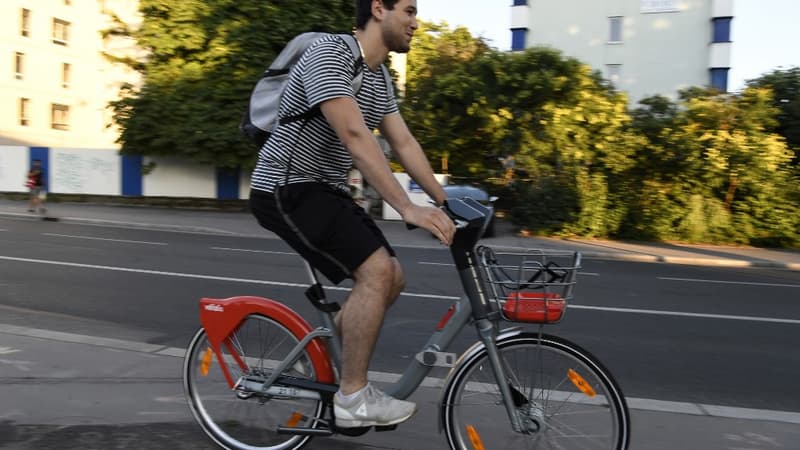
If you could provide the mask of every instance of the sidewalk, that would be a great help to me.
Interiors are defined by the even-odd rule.
[[[520,248],[541,248],[559,250],[582,251],[583,258],[735,267],[762,267],[800,270],[800,250],[768,249],[749,247],[630,242],[599,240],[565,239],[534,237],[523,237],[515,234],[512,225],[501,221],[497,226],[497,236],[481,241],[489,246]],[[48,216],[66,223],[106,225],[254,237],[276,239],[275,235],[260,227],[249,213],[130,206],[103,205],[80,203],[54,203],[48,205]],[[424,247],[439,248],[439,243],[423,230],[408,231],[402,222],[378,220],[378,224],[392,244],[398,247]],[[27,212],[25,201],[0,200],[0,217],[33,218],[37,216]]]
[[[0,449],[29,450],[83,450],[89,448],[183,449],[210,450],[216,448],[202,433],[190,413],[184,396],[181,375],[184,350],[143,343],[0,324],[0,439]],[[650,450],[797,449],[800,441],[800,413],[765,411],[629,399],[633,426],[631,449]],[[446,438],[438,431],[438,388],[428,386],[419,388],[411,398],[420,405],[420,411],[413,419],[393,432],[368,434],[357,438],[340,436],[314,439],[307,448],[312,450],[425,449],[447,449]]]

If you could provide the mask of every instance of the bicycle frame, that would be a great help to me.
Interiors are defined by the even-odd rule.
[[[311,291],[315,289],[320,298],[309,297],[319,313],[321,325],[314,329],[290,308],[272,300],[249,297],[239,297],[226,300],[202,299],[201,304],[201,322],[207,330],[212,348],[232,389],[272,396],[288,396],[312,399],[329,399],[338,388],[334,383],[334,375],[330,361],[339,370],[341,366],[341,341],[335,330],[332,304],[326,303],[315,271],[306,263],[312,283]],[[448,348],[462,329],[473,321],[480,341],[471,350],[482,344],[486,349],[513,429],[520,432],[521,426],[497,348],[498,324],[502,317],[492,302],[487,299],[487,285],[479,268],[475,247],[492,210],[467,199],[459,202],[461,215],[468,225],[458,232],[450,249],[460,277],[465,294],[451,308],[423,347],[422,352],[442,352]],[[248,376],[233,381],[220,350],[222,345],[231,346],[225,339],[248,313],[263,313],[280,321],[300,340],[284,360],[278,362],[268,379],[262,381]],[[435,364],[427,364],[413,359],[396,382],[384,389],[392,396],[402,399],[408,398],[420,385]],[[281,375],[295,363],[304,350],[308,352],[317,370],[318,383],[297,383],[288,387]],[[227,316],[223,322],[220,318],[225,309],[236,309]],[[235,361],[243,370],[247,366],[238,357]],[[284,384],[274,385],[279,378]],[[322,345],[320,338],[325,338],[326,345]],[[259,304],[268,308],[260,311]]]

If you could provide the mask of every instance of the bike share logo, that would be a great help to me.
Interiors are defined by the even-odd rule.
[[[217,312],[224,312],[224,308],[220,305],[214,304],[207,304],[209,305],[205,305],[204,309],[208,311]]]

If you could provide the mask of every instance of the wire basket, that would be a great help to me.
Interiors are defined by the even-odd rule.
[[[494,301],[506,321],[547,324],[559,322],[563,317],[568,302],[572,300],[581,257],[580,253],[546,250],[500,251],[481,245],[477,250],[480,265],[485,275],[489,289],[488,296]]]

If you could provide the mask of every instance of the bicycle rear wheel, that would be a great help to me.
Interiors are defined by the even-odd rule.
[[[552,336],[524,333],[497,342],[500,356],[516,409],[524,428],[520,433],[513,430],[485,347],[468,355],[453,375],[445,390],[442,408],[442,419],[451,449],[570,449],[623,450],[628,447],[630,428],[628,409],[621,391],[608,371],[589,353],[566,340]]]
[[[307,427],[317,427],[324,410],[324,402],[316,400],[270,397],[260,393],[235,391],[231,389],[209,344],[205,330],[201,328],[196,334],[188,348],[184,365],[184,385],[192,413],[206,434],[222,447],[233,450],[248,449],[269,449],[280,450],[299,449],[308,442],[311,436],[293,436],[277,433],[278,426]],[[245,375],[252,379],[265,380],[299,341],[287,328],[273,319],[259,315],[249,315],[226,340],[221,347],[222,356],[235,382]],[[307,353],[303,352],[297,362],[282,375],[317,381],[313,365]]]

